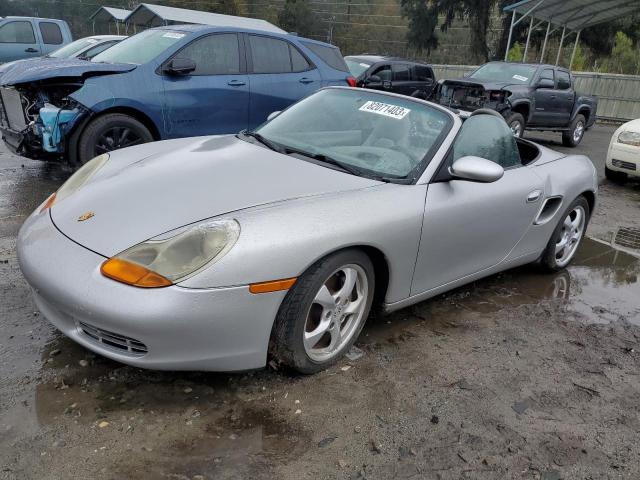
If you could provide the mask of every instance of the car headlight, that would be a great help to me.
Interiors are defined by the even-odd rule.
[[[195,273],[205,266],[222,258],[235,245],[240,233],[240,226],[236,220],[217,220],[205,222],[179,230],[179,232],[170,236],[162,235],[136,245],[120,253],[104,262],[101,267],[101,271],[104,276],[123,283],[144,288],[166,287]]]
[[[640,146],[640,132],[624,131],[618,135],[618,140],[617,138],[618,143],[626,144],[636,146]]]
[[[40,211],[40,213],[52,207],[57,202],[61,201],[74,193],[82,187],[109,159],[109,154],[105,153],[92,159],[86,163],[78,170],[55,192],[45,201]]]

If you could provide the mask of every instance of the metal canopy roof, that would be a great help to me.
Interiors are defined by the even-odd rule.
[[[102,6],[88,18],[93,20],[100,19],[117,21],[122,22],[132,11],[124,9]]]
[[[601,23],[607,22],[640,11],[640,0],[521,0],[512,5],[505,7],[503,11],[516,12],[523,15],[529,14],[535,18],[541,20],[576,31]]]
[[[228,27],[236,27],[280,33],[286,33],[285,31],[266,21],[259,19],[227,15],[172,7],[143,3],[135,8],[125,19],[126,24],[140,25],[149,27],[173,24],[197,24]]]

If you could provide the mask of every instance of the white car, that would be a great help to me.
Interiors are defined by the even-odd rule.
[[[640,118],[626,123],[616,130],[612,137],[607,154],[605,169],[606,178],[617,183],[622,183],[629,177],[640,177]]]

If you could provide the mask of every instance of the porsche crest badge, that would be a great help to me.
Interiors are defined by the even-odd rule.
[[[91,211],[87,211],[78,217],[77,221],[80,222],[82,222],[91,219],[93,216],[94,218],[95,213]]]

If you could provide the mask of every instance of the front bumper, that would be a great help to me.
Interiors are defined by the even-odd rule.
[[[625,173],[631,176],[640,177],[640,147],[631,145],[623,144],[616,142],[612,142],[608,150],[606,161],[606,166],[612,170]]]
[[[263,367],[266,362],[268,344],[273,322],[286,291],[254,295],[244,286],[210,289],[191,289],[178,286],[156,289],[142,289],[125,285],[103,277],[98,269],[105,258],[75,243],[59,232],[47,212],[30,216],[20,230],[17,247],[20,268],[33,289],[36,305],[45,317],[67,336],[90,350],[117,361],[139,367],[164,370],[199,370],[222,371],[244,370]],[[134,342],[134,348],[120,348],[123,338],[143,343],[144,349]],[[109,332],[99,339],[112,338],[105,343],[88,334],[96,331]],[[114,341],[110,334],[118,335]]]

